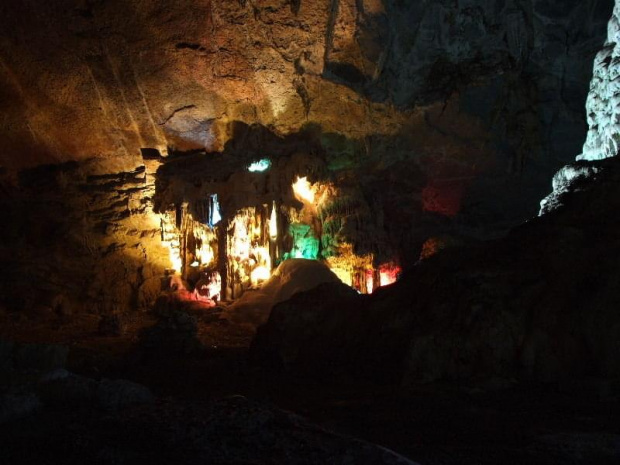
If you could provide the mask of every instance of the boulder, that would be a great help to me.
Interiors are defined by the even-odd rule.
[[[346,363],[354,356],[347,351],[352,347],[358,347],[359,338],[363,338],[365,319],[368,315],[365,310],[365,298],[350,287],[340,282],[323,283],[311,290],[294,295],[291,299],[277,304],[273,309],[266,323],[259,327],[251,347],[252,358],[275,368],[282,367],[288,369],[302,368],[325,374],[332,374],[339,361]],[[338,339],[338,345],[333,344]],[[363,356],[359,354],[361,362]]]
[[[43,380],[37,388],[37,391],[44,405],[49,407],[69,409],[91,409],[96,406],[95,397],[98,387],[98,383],[96,380],[64,371],[57,371],[52,373]]]

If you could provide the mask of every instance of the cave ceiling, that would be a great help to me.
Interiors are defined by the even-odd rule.
[[[155,149],[164,154],[175,151],[224,151],[227,142],[234,140],[236,123],[259,124],[280,137],[318,127],[318,139],[331,166],[367,165],[383,168],[403,163],[420,167],[428,183],[414,195],[422,196],[425,209],[449,217],[464,209],[474,221],[507,225],[533,215],[554,171],[579,153],[587,127],[583,108],[592,72],[592,59],[603,42],[613,1],[478,0],[458,1],[334,0],[330,1],[284,0],[198,0],[125,2],[118,0],[60,0],[55,2],[6,0],[0,6],[0,130],[3,138],[0,165],[4,171],[15,171],[44,164],[89,160],[89,170],[104,173],[131,171],[142,164],[141,149]]]

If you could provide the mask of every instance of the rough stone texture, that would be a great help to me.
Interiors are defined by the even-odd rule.
[[[69,350],[66,346],[43,344],[20,344],[15,347],[13,351],[13,366],[15,370],[45,372],[51,371],[65,366]]]
[[[592,182],[596,182],[601,170],[606,168],[581,160],[573,164],[564,166],[555,175],[552,182],[553,192],[541,201],[541,207],[539,215],[543,215],[561,207],[565,198],[570,197],[571,193],[588,187]]]
[[[0,375],[0,379],[4,378],[4,377],[9,371],[13,369],[14,364],[12,355],[13,351],[13,343],[9,341],[0,340],[0,373],[3,375]]]
[[[16,178],[3,178],[0,204],[5,216],[0,233],[0,258],[4,265],[0,273],[0,300],[12,311],[28,311],[39,308],[50,308],[51,315],[70,317],[67,307],[76,312],[111,313],[149,307],[159,294],[165,267],[169,266],[168,251],[161,245],[159,220],[152,212],[151,198],[154,191],[153,174],[142,165],[135,171],[113,175],[93,175],[90,164],[68,164],[42,167],[24,171]]]
[[[96,380],[73,374],[65,370],[66,371],[51,373],[46,381],[38,386],[37,391],[43,403],[47,407],[68,409],[85,408],[92,409],[96,407],[96,396],[98,384]]]
[[[593,76],[586,106],[589,130],[582,154],[576,159],[581,160],[594,160],[616,156],[620,148],[620,88],[619,84],[620,70],[620,3],[616,2],[611,19],[608,24],[608,32],[607,39],[603,48],[597,55],[594,62]]]
[[[386,163],[405,158],[419,164],[430,179],[423,194],[430,202],[423,208],[446,213],[463,210],[474,225],[483,222],[500,229],[535,213],[534,199],[540,198],[548,177],[582,144],[586,126],[583,110],[593,57],[603,41],[612,0],[410,1],[381,0],[285,1],[184,0],[172,3],[161,0],[149,0],[130,5],[118,0],[100,2],[64,0],[42,4],[33,0],[3,1],[0,12],[0,68],[3,147],[0,163],[11,170],[56,161],[101,158],[104,172],[130,171],[138,165],[141,147],[219,150],[233,135],[230,121],[258,122],[281,133],[293,133],[309,122],[319,124],[325,133],[352,139],[346,147],[337,147],[326,137],[327,148]]]
[[[238,396],[209,403],[180,404],[170,401],[101,416],[83,410],[69,416],[64,412],[54,413],[56,419],[61,415],[64,420],[58,424],[43,416],[37,417],[37,428],[10,425],[12,430],[2,432],[4,437],[11,436],[10,444],[0,449],[0,459],[5,463],[47,463],[61,456],[64,464],[96,463],[107,464],[131,463],[136,464],[189,464],[206,463],[214,465],[277,464],[303,465],[330,464],[415,465],[415,463],[389,450],[376,445],[328,431],[294,414]]]
[[[566,378],[589,376],[620,380],[620,321],[617,309],[620,296],[617,284],[620,274],[617,257],[620,252],[618,224],[616,217],[620,195],[620,160],[615,157],[590,164],[597,170],[596,180],[581,180],[578,188],[566,191],[558,208],[517,228],[506,238],[477,246],[448,248],[420,264],[398,282],[368,297],[331,294],[320,288],[298,296],[275,307],[266,325],[259,330],[252,350],[257,358],[296,370],[311,370],[317,373],[347,371],[373,375],[389,373],[410,382],[444,379],[474,379],[481,377],[522,378],[554,383]]]
[[[64,371],[64,373],[54,373],[36,387],[36,391],[44,406],[50,408],[79,409],[91,409],[95,408],[105,411],[118,411],[133,405],[152,403],[155,398],[148,388],[139,384],[125,380],[115,380],[103,379],[99,381]]]
[[[107,336],[120,336],[124,334],[127,328],[127,324],[123,316],[118,314],[114,315],[104,315],[101,319],[98,326],[98,331],[100,335]]]
[[[552,453],[552,457],[559,462],[564,461],[568,463],[581,461],[595,463],[607,463],[611,464],[620,460],[620,435],[605,433],[565,433],[563,434],[551,434],[541,438],[537,444],[531,448],[539,451],[545,449]]]
[[[102,408],[106,410],[119,410],[130,405],[148,403],[153,401],[154,397],[148,388],[136,383],[124,380],[113,380],[103,379],[97,384],[96,396],[97,404]]]
[[[388,260],[397,252],[405,265],[414,264],[427,237],[443,235],[493,237],[533,214],[552,173],[578,151],[586,128],[583,110],[594,54],[601,48],[612,0],[401,1],[383,0],[313,2],[309,1],[147,0],[129,5],[119,0],[46,2],[9,0],[0,4],[0,167],[0,205],[6,218],[0,231],[0,258],[6,265],[1,272],[0,293],[8,310],[25,309],[50,318],[85,309],[104,314],[149,306],[160,292],[162,271],[169,263],[166,250],[160,246],[158,217],[151,215],[156,160],[143,160],[140,155],[191,150],[222,151],[224,157],[251,149],[264,156],[263,141],[278,145],[284,135],[308,132],[343,191],[353,192],[360,212],[376,221],[366,234],[389,244]],[[203,175],[197,155],[173,166]],[[270,138],[249,129],[237,122],[256,123],[270,132]],[[40,165],[78,160],[54,167]]]
[[[25,374],[28,378],[36,379],[61,369],[65,366],[67,359],[69,350],[66,346],[51,344],[33,344],[17,343],[0,339],[0,385],[9,384],[22,377],[14,375]]]

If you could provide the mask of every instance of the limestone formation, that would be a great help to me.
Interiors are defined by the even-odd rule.
[[[577,156],[577,163],[562,167],[554,176],[552,185],[553,189],[552,193],[541,201],[540,216],[562,206],[562,200],[566,194],[584,187],[596,181],[599,166],[588,162],[617,156],[620,149],[620,88],[618,84],[620,76],[620,3],[616,2],[607,29],[607,39],[603,47],[594,59],[593,75],[586,104],[587,118],[589,129],[582,153]]]
[[[325,261],[359,291],[374,290],[383,269],[395,278],[398,263],[412,269],[429,237],[495,238],[531,215],[550,174],[576,153],[586,130],[583,110],[594,54],[600,49],[612,4],[610,0],[562,1],[556,0],[456,1],[337,0],[330,2],[295,1],[149,0],[129,5],[118,0],[41,2],[9,0],[0,4],[0,62],[2,151],[0,155],[3,223],[0,233],[1,301],[9,311],[24,311],[25,318],[69,320],[75,313],[117,314],[150,307],[161,292],[173,288],[213,307],[219,299],[236,298],[265,279],[278,260],[307,254]],[[615,15],[610,24],[606,55],[599,55],[590,105],[609,121],[614,63],[611,47],[617,32]],[[290,184],[302,177],[327,198],[317,205],[296,198]],[[244,229],[243,254],[230,254],[221,238],[236,237],[235,229]],[[268,159],[274,176],[246,169],[263,159]],[[577,170],[564,170],[555,183],[584,176]],[[273,211],[280,228],[272,241],[269,224]],[[216,210],[226,234],[214,232]],[[421,357],[427,347],[422,343],[414,352]],[[190,276],[194,262],[202,275]],[[221,287],[216,293],[209,286],[219,280]],[[279,255],[270,256],[272,242]]]
[[[232,137],[231,122],[261,123],[281,134],[297,133],[305,124],[318,124],[324,132],[351,139],[346,151],[361,159],[381,160],[384,164],[405,158],[419,164],[429,179],[428,191],[451,205],[440,205],[439,211],[465,210],[466,226],[482,234],[481,222],[503,230],[535,213],[534,201],[542,196],[548,177],[580,150],[586,125],[583,111],[593,56],[600,48],[612,5],[612,0],[559,1],[543,0],[401,2],[396,0],[278,1],[257,2],[217,0],[148,1],[130,5],[118,0],[102,2],[60,0],[47,3],[9,0],[0,5],[0,68],[3,147],[0,165],[11,171],[53,162],[97,158],[103,173],[129,172],[141,164],[140,150],[221,150]],[[341,150],[325,140],[329,152]]]
[[[592,80],[586,106],[588,118],[589,130],[582,154],[577,157],[578,160],[596,160],[616,156],[620,148],[620,88],[619,84],[620,70],[620,5],[617,1],[611,18],[608,24],[607,39],[602,49],[597,55],[594,61]]]
[[[39,307],[48,307],[61,313],[60,303],[78,313],[109,314],[149,308],[162,290],[162,280],[165,268],[169,267],[169,253],[161,241],[161,224],[153,211],[151,199],[154,193],[153,172],[144,165],[132,172],[103,175],[92,174],[98,169],[87,164],[70,163],[51,167],[47,166],[22,172],[17,179],[9,180],[3,187],[8,194],[0,200],[6,221],[0,231],[1,242],[0,257],[5,265],[0,272],[0,286],[2,299],[12,311],[27,311]]]

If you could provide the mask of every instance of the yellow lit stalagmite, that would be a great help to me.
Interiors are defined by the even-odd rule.
[[[174,213],[167,212],[161,216],[161,232],[162,244],[169,250],[170,268],[177,272],[181,272],[183,263],[182,262],[180,247],[180,239],[179,234],[175,226],[175,218],[173,218]]]
[[[248,283],[253,287],[257,286],[263,281],[269,278],[272,268],[269,246],[262,237],[263,226],[260,222],[260,217],[253,206],[239,211],[232,221],[229,231],[230,238],[227,256],[232,275],[238,285],[243,285]],[[269,220],[269,235],[272,236],[272,221]],[[275,208],[272,212],[272,217],[274,216]],[[277,227],[274,234],[277,236]]]
[[[332,183],[310,182],[307,176],[297,176],[291,186],[292,194],[303,206],[277,205],[274,199],[270,203],[238,209],[232,217],[224,218],[219,217],[219,205],[216,194],[209,196],[209,209],[205,219],[196,222],[187,204],[170,208],[161,218],[163,244],[169,248],[171,268],[190,281],[200,274],[209,277],[221,272],[221,279],[212,279],[208,283],[203,281],[200,296],[207,299],[220,294],[216,288],[223,283],[226,287],[220,290],[223,299],[238,299],[247,289],[259,287],[271,277],[274,268],[282,259],[301,258],[324,261],[343,282],[363,293],[372,293],[375,288],[388,284],[396,280],[400,270],[395,264],[383,264],[375,269],[373,253],[358,255],[354,250],[353,241],[344,232],[344,227],[352,213],[338,202],[341,192]]]
[[[275,202],[273,202],[272,209],[269,222],[269,235],[272,240],[278,239],[277,238],[278,233],[277,222],[277,216]]]

